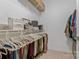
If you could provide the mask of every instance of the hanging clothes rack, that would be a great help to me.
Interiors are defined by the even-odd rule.
[[[0,52],[2,52],[2,59],[33,59],[38,55],[41,53],[46,52],[47,52],[47,49],[48,37],[47,33],[34,30],[34,29],[30,24],[26,30],[18,29],[12,29],[12,28],[11,26],[9,30],[0,30]],[[10,23],[9,21],[9,26],[11,22],[12,24],[12,20]],[[22,25],[25,23],[20,24]],[[14,25],[13,23],[12,26]]]

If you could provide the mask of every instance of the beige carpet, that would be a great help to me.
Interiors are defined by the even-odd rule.
[[[48,52],[42,55],[35,59],[74,59],[72,54],[65,53],[54,51],[49,50]]]

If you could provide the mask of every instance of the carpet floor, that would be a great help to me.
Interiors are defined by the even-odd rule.
[[[49,50],[48,52],[42,55],[37,58],[34,59],[74,59],[73,55],[71,54],[60,52]]]

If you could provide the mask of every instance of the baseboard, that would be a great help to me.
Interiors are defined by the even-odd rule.
[[[72,54],[71,50],[70,52],[61,51],[49,49],[47,50],[54,51],[61,53],[68,54]]]

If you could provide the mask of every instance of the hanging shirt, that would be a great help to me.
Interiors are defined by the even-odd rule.
[[[0,51],[0,59],[2,59],[2,55]]]

